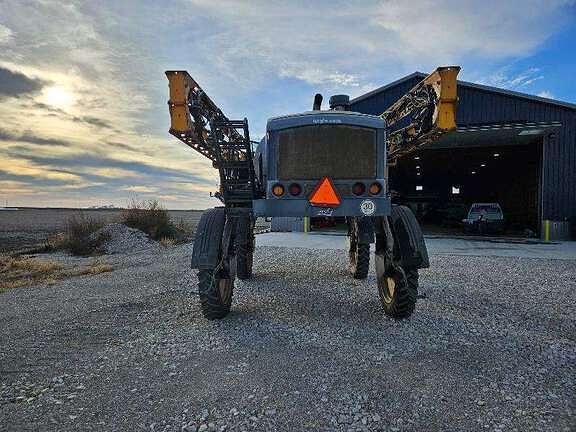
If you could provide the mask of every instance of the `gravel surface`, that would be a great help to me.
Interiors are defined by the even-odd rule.
[[[102,250],[107,254],[130,253],[146,251],[152,252],[157,252],[160,247],[159,243],[152,240],[142,231],[138,229],[128,227],[119,223],[113,223],[107,225],[91,234],[89,239],[94,240],[102,238],[106,239],[102,245]]]
[[[232,314],[220,322],[203,320],[193,288],[197,277],[188,269],[190,245],[164,250],[107,256],[114,272],[70,279],[51,285],[9,290],[0,295],[0,430],[212,431],[231,430],[341,430],[426,431],[430,430],[575,431],[575,315],[576,261],[448,256],[432,256],[432,268],[421,273],[421,290],[425,295],[411,320],[397,322],[382,315],[373,270],[366,282],[353,280],[346,272],[346,251],[262,247],[257,250],[254,280],[237,282]]]

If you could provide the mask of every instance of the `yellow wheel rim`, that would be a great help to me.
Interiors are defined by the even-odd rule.
[[[392,277],[387,277],[386,279],[388,294],[389,298],[391,299],[394,297],[396,284],[395,279]]]

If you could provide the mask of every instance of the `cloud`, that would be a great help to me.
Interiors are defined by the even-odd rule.
[[[100,168],[93,168],[89,171],[91,175],[95,175],[100,177],[109,178],[111,179],[138,177],[139,173],[135,171],[130,170],[121,168],[109,167],[104,167]]]
[[[359,86],[359,79],[357,75],[342,73],[337,71],[329,72],[318,67],[308,67],[305,65],[298,65],[291,67],[286,67],[279,70],[279,77],[297,78],[298,79],[314,85],[324,85],[340,87],[355,87]]]
[[[154,193],[158,192],[158,188],[154,187],[146,186],[130,186],[122,188],[122,190],[130,192],[139,193]]]
[[[40,102],[34,102],[30,105],[33,107],[47,112],[54,116],[69,120],[78,123],[82,123],[93,126],[98,128],[109,129],[113,128],[111,122],[100,118],[87,115],[77,116],[71,115],[62,109],[52,106],[46,103]]]
[[[490,0],[479,2],[463,2],[459,0],[416,0],[408,2],[403,0],[349,2],[345,1],[314,2],[314,7],[303,7],[301,3],[260,1],[242,2],[227,0],[189,0],[195,16],[193,24],[212,23],[210,31],[197,33],[189,48],[197,57],[211,59],[208,63],[191,62],[200,76],[210,77],[209,68],[212,74],[241,86],[259,86],[278,77],[295,79],[313,85],[321,85],[331,88],[351,88],[364,86],[374,79],[374,70],[379,70],[381,81],[418,69],[430,70],[437,65],[455,63],[470,55],[491,60],[529,55],[567,22],[565,7],[574,3],[562,0],[526,0],[521,3]],[[216,15],[218,20],[210,21]]]
[[[76,121],[85,123],[99,128],[112,128],[111,124],[107,121],[102,119],[90,116],[83,116],[81,117],[73,117],[73,120]]]
[[[20,135],[0,128],[0,141],[20,142],[24,142],[39,145],[47,145],[68,146],[72,145],[68,141],[60,139],[48,138],[35,135],[31,131],[27,131]]]
[[[492,86],[513,90],[517,90],[521,91],[525,88],[538,81],[544,79],[544,77],[539,68],[535,67],[520,71],[512,71],[512,66],[507,66],[500,69],[487,77],[476,80],[477,83]]]
[[[113,148],[130,151],[134,151],[137,150],[137,148],[128,144],[123,143],[119,142],[111,141],[106,143]],[[138,149],[140,151],[142,151],[142,149]]]
[[[0,180],[0,190],[2,190],[4,194],[31,194],[35,192],[35,188],[31,186],[24,182],[11,180]]]
[[[391,0],[381,4],[371,21],[389,33],[384,36],[397,47],[396,53],[404,52],[409,56],[421,56],[434,58],[438,61],[454,60],[470,54],[492,58],[496,57],[521,56],[532,52],[560,27],[567,22],[563,12],[565,6],[569,6],[574,2],[563,0],[524,0],[520,3],[511,1],[487,0],[480,2],[469,2],[457,0],[417,0],[411,1]]]
[[[201,173],[195,173],[167,166],[159,166],[141,161],[114,159],[106,156],[85,154],[64,156],[40,155],[36,153],[10,152],[5,152],[8,157],[25,161],[41,166],[48,167],[53,171],[57,170],[69,172],[79,176],[85,176],[95,175],[105,177],[114,177],[114,173],[121,177],[130,177],[126,172],[130,172],[141,177],[145,176],[160,181],[168,181],[193,182],[199,184],[213,184],[214,182],[210,177],[206,177]]]
[[[11,40],[13,36],[12,31],[7,27],[1,24],[0,25],[0,44],[4,44]]]
[[[547,90],[545,90],[538,93],[537,92],[537,96],[544,98],[553,99],[555,98],[555,95],[551,92]]]
[[[27,180],[32,183],[39,182],[43,184],[47,181],[53,181],[62,186],[68,184],[78,184],[83,182],[82,176],[61,170],[55,169],[52,167],[20,158],[2,157],[2,162],[0,165],[0,178],[20,180]]]
[[[31,78],[21,73],[17,72],[1,67],[0,68],[0,100],[7,97],[18,97],[38,92],[42,89],[44,83],[37,79]]]

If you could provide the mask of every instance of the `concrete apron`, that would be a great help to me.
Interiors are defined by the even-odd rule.
[[[481,256],[493,256],[531,258],[543,258],[569,260],[576,260],[576,241],[564,242],[546,243],[529,241],[525,242],[520,242],[516,239],[508,241],[500,239],[499,241],[440,237],[426,237],[426,243],[430,255],[458,255]],[[325,249],[344,250],[348,248],[347,236],[343,234],[303,233],[297,232],[282,233],[278,232],[260,234],[256,236],[257,246],[267,246],[291,248]]]

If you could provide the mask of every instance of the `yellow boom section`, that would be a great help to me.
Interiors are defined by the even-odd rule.
[[[218,150],[214,141],[210,137],[214,132],[212,128],[220,125],[217,139],[224,138],[228,140],[242,141],[242,137],[234,127],[221,126],[230,122],[228,119],[191,76],[185,71],[165,71],[169,84],[170,99],[168,103],[171,121],[170,133],[181,141],[215,162],[218,158]]]
[[[438,102],[435,114],[435,124],[438,129],[448,131],[456,129],[456,115],[457,93],[457,76],[461,67],[443,67],[439,68],[425,79],[425,83],[432,86],[438,96]]]
[[[449,66],[447,67],[440,67],[421,81],[386,110],[381,116],[386,122],[386,126],[388,130],[388,156],[389,162],[394,163],[398,157],[411,153],[426,144],[436,141],[444,134],[456,129],[457,89],[457,77],[460,70],[460,66]],[[403,127],[395,127],[399,123]]]
[[[190,89],[195,87],[196,83],[186,71],[167,71],[166,75],[169,81],[169,92],[170,96],[169,103],[169,108],[171,120],[171,131],[185,133],[191,130],[192,126],[188,104],[188,98]]]

